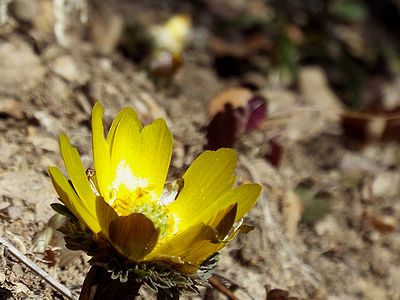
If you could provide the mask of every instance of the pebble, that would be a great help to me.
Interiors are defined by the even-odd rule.
[[[28,91],[35,87],[44,77],[45,71],[43,66],[39,58],[33,51],[31,47],[21,40],[11,40],[13,41],[0,43],[0,93],[8,94],[21,94],[21,91]]]
[[[400,186],[400,175],[396,172],[383,172],[377,174],[372,184],[371,188],[373,196],[378,197],[394,197],[399,194]]]
[[[23,277],[24,273],[23,269],[22,268],[19,264],[15,263],[17,264],[13,264],[12,268],[12,272],[18,277]]]
[[[34,218],[37,221],[47,221],[53,212],[50,207],[50,203],[54,202],[57,197],[49,179],[43,174],[30,170],[21,170],[13,172],[5,172],[0,175],[0,195],[12,198],[15,206],[18,199],[22,199],[28,203],[36,206],[35,214],[32,218],[28,212],[24,213],[24,221]]]
[[[8,216],[12,219],[14,220],[17,219],[21,218],[22,212],[20,208],[15,206],[9,206],[7,209]]]
[[[81,84],[81,85],[87,82],[89,78],[88,74],[77,65],[74,59],[71,56],[65,55],[57,58],[51,63],[50,67],[53,72],[60,76],[64,79],[72,83]]]
[[[0,101],[0,114],[4,114],[8,116],[10,116],[16,119],[21,119],[23,116],[23,107],[21,101],[11,98],[1,98]]]
[[[14,0],[12,3],[11,8],[14,15],[16,19],[23,22],[27,22],[32,23],[37,15],[38,5],[37,1],[33,0]]]

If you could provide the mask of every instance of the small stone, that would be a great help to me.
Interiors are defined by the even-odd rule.
[[[88,75],[79,67],[71,56],[65,55],[57,58],[51,63],[51,67],[52,71],[66,80],[73,83],[84,84],[88,79]]]
[[[37,10],[40,11],[40,14],[37,14],[33,22],[33,27],[41,34],[53,34],[54,24],[53,2],[52,0],[37,0],[37,6],[38,6]],[[28,0],[31,1],[33,0]]]
[[[299,72],[299,84],[302,97],[306,104],[307,105],[320,110],[323,117],[332,122],[339,122],[340,114],[343,110],[343,106],[341,101],[332,90],[329,84],[325,73],[321,67],[302,67]]]
[[[43,79],[45,72],[40,60],[30,47],[24,42],[20,40],[15,40],[10,42],[4,42],[0,43],[0,93],[7,94],[13,94],[11,93],[19,94],[23,91],[28,91],[33,88]]]
[[[362,299],[370,300],[377,299],[387,299],[385,290],[377,285],[375,282],[367,281],[363,279],[359,279],[355,284],[355,286],[359,288],[361,291],[362,295]]]
[[[339,227],[336,218],[335,218],[332,216],[327,216],[319,221],[315,224],[314,228],[316,232],[319,236],[328,235],[333,235],[337,233]]]
[[[12,272],[18,277],[22,277],[24,274],[24,273],[21,266],[18,264],[13,264],[12,268]]]
[[[50,207],[50,203],[57,199],[57,195],[49,183],[49,179],[43,174],[30,170],[20,170],[13,172],[5,172],[0,175],[0,196],[2,195],[14,199],[13,204],[16,206],[15,200],[22,199],[29,203],[36,205],[36,210],[41,213],[33,216],[28,216],[29,212],[24,213],[24,221],[27,221],[27,218],[36,219],[36,221],[46,221],[54,213]]]
[[[15,219],[13,220],[20,218],[22,214],[22,212],[20,208],[15,206],[9,206],[7,209],[8,216],[12,219]]]
[[[40,148],[47,151],[57,153],[59,148],[59,145],[57,140],[53,138],[48,136],[39,135],[29,136],[29,140],[35,147]]]
[[[6,275],[2,272],[0,272],[0,283],[4,283],[6,279]],[[1,296],[0,294],[0,299],[2,299]]]
[[[23,299],[24,298],[29,295],[29,289],[25,284],[21,283],[17,283],[15,287],[15,292],[18,296],[18,297]],[[23,276],[22,274],[21,276]]]
[[[21,101],[11,98],[4,98],[0,99],[0,115],[4,114],[4,115],[13,117],[13,118],[17,119],[21,119],[23,116],[23,112],[22,105]]]
[[[400,175],[396,172],[383,172],[378,174],[377,175],[372,184],[371,188],[373,196],[378,197],[394,197],[399,194],[400,186]]]
[[[92,15],[90,19],[89,26],[89,36],[94,45],[98,52],[104,55],[110,54],[116,47],[120,39],[123,30],[124,24],[123,17],[113,9],[112,10],[110,5],[106,4],[95,8],[91,11]]]
[[[0,202],[0,211],[7,208],[11,205],[9,202]]]
[[[33,112],[33,116],[39,123],[41,128],[50,133],[58,134],[63,131],[62,130],[62,125],[59,120],[47,112],[43,110],[44,111],[37,111]],[[28,130],[33,130],[29,132],[27,132],[31,135],[35,134],[34,130],[30,129],[32,127],[28,127]]]
[[[33,22],[37,14],[37,1],[31,0],[14,0],[11,5],[11,9],[16,19],[22,22],[26,22],[31,23]]]
[[[7,144],[3,143],[0,148],[1,153],[0,158],[0,163],[7,163],[10,159],[14,159],[14,155],[19,151],[21,147],[18,145],[9,143]]]

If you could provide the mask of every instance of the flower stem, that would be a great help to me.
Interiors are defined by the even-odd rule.
[[[90,269],[84,281],[79,298],[79,300],[94,300],[135,299],[139,294],[139,290],[142,284],[142,283],[136,282],[134,278],[129,278],[126,282],[122,283],[119,279],[111,279],[111,273],[105,269],[99,266],[94,265]]]

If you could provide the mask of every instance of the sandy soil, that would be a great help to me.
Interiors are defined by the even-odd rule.
[[[305,104],[313,108],[307,88],[294,91],[257,73],[258,93],[268,98],[271,113],[283,111],[295,113],[284,117],[284,125],[271,121],[271,126],[242,135],[236,146],[239,157],[238,178],[240,182],[255,181],[263,183],[264,195],[246,219],[257,228],[253,232],[234,241],[223,251],[217,273],[229,280],[220,280],[233,288],[238,299],[266,299],[266,287],[284,289],[294,296],[306,299],[400,299],[400,233],[397,225],[400,215],[400,157],[398,143],[371,143],[362,148],[354,147],[343,135],[336,121],[327,121],[323,114],[299,110]],[[48,204],[58,201],[46,171],[49,166],[63,167],[57,140],[61,132],[67,133],[79,151],[86,167],[91,166],[90,121],[91,106],[98,100],[105,106],[107,125],[121,108],[130,105],[137,109],[144,123],[160,116],[167,118],[175,138],[171,177],[182,174],[193,159],[202,151],[206,141],[204,128],[208,125],[207,104],[218,92],[241,83],[238,79],[221,79],[215,73],[211,59],[205,53],[206,46],[200,41],[206,28],[194,26],[194,33],[198,40],[191,43],[185,54],[185,64],[169,85],[157,86],[143,69],[114,50],[108,55],[98,55],[98,49],[89,40],[80,41],[71,49],[64,49],[57,44],[51,34],[35,34],[34,30],[18,30],[11,26],[1,30],[0,60],[0,235],[77,295],[88,267],[88,257],[82,254],[73,255],[63,249],[62,239],[47,222],[53,214]],[[0,250],[0,299],[6,299],[9,290],[15,299],[67,299],[40,277],[25,266],[2,245]],[[279,167],[274,167],[265,159],[266,141],[276,134],[283,149],[283,157]],[[149,7],[126,3],[121,6],[136,12],[141,18],[159,22],[167,12],[157,14]],[[224,299],[220,292],[204,292],[203,299]],[[314,82],[305,68],[305,82]],[[330,96],[322,93],[322,99]]]

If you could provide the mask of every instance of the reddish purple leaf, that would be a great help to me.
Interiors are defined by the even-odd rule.
[[[247,122],[245,130],[248,131],[260,128],[260,127],[265,120],[267,116],[267,103],[265,98],[261,96],[254,96],[249,100],[247,104],[247,108],[246,108],[248,112],[247,117]]]
[[[223,147],[232,148],[236,141],[237,134],[238,128],[238,124],[235,112],[235,110],[230,103],[226,103],[224,107],[224,111],[218,112],[213,118],[207,127],[207,131],[206,135],[208,143],[205,148],[209,150],[216,150]]]
[[[269,145],[269,149],[268,153],[266,153],[265,157],[270,163],[272,165],[276,168],[279,164],[281,160],[283,153],[283,147],[279,144],[273,139],[272,139],[268,141]]]

